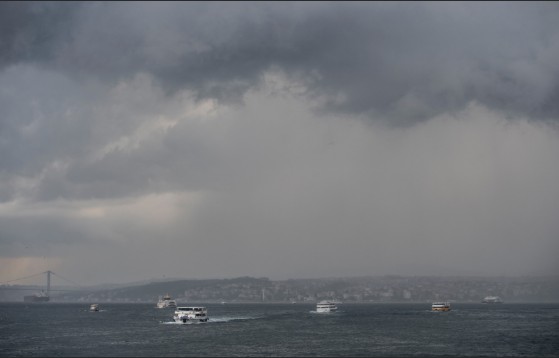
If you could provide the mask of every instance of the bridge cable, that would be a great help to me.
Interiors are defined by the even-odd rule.
[[[79,284],[61,276],[58,274],[52,271],[50,271],[51,273],[52,274],[68,282],[72,283],[72,284],[77,286],[83,289],[83,287]]]
[[[23,277],[16,279],[10,280],[3,282],[0,283],[2,285],[7,283],[21,280],[37,276],[42,274],[45,272],[40,272],[42,273],[37,273],[29,276]]]

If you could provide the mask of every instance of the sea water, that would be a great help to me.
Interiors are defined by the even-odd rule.
[[[494,305],[453,303],[451,312],[432,312],[429,304],[338,304],[339,312],[323,314],[315,313],[313,304],[217,304],[189,303],[208,307],[208,323],[184,324],[173,322],[173,308],[159,309],[153,304],[120,304],[100,303],[100,312],[90,312],[88,303],[4,303],[0,304],[0,357],[77,356],[123,356],[212,356],[216,357],[251,356],[346,356],[391,357],[425,356],[548,357],[559,356],[559,304],[515,304],[509,303]]]

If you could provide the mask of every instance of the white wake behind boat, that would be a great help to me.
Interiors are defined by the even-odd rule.
[[[175,322],[180,323],[200,323],[208,321],[207,308],[205,307],[194,307],[191,306],[187,307],[176,307],[173,318]]]

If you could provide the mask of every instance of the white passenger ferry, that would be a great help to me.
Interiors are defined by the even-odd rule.
[[[169,295],[170,294],[166,294],[162,299],[161,297],[157,303],[157,308],[177,307],[176,301],[172,299]]]
[[[432,305],[432,311],[450,311],[450,302],[433,302]]]
[[[207,322],[208,320],[207,310],[206,307],[195,307],[189,306],[191,307],[177,307],[174,314],[173,318],[175,322],[180,323],[196,323]]]
[[[330,301],[321,301],[317,303],[316,308],[316,312],[319,313],[323,313],[334,312],[338,310],[338,308],[334,302]]]
[[[91,304],[90,307],[90,311],[94,312],[98,312],[99,310],[100,309],[98,304]]]

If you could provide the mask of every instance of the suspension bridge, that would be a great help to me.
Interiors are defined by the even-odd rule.
[[[3,282],[0,283],[0,290],[30,290],[37,291],[39,285],[14,285],[10,283],[24,281],[25,280],[37,277],[41,275],[46,275],[46,290],[42,289],[40,294],[28,295],[24,296],[24,302],[47,302],[50,300],[51,292],[68,291],[74,291],[83,289],[82,286],[50,270],[46,271],[23,277]],[[53,288],[51,285],[51,277],[57,277],[71,284],[75,288]]]

